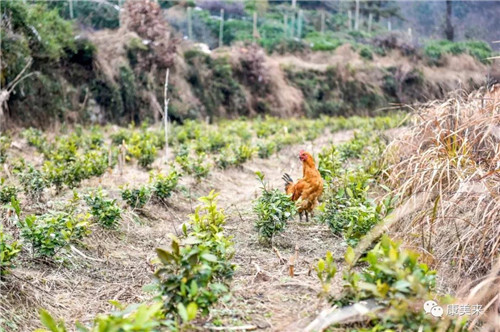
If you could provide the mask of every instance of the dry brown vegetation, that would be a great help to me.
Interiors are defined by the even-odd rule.
[[[498,222],[500,215],[500,176],[499,172],[500,150],[500,90],[497,86],[488,91],[475,92],[469,95],[460,92],[454,97],[442,102],[432,102],[417,112],[414,126],[388,148],[388,158],[396,164],[388,168],[389,182],[396,192],[404,198],[419,197],[421,209],[407,216],[395,225],[393,232],[404,239],[408,244],[422,252],[430,264],[437,267],[445,278],[446,286],[453,288],[464,285],[464,278],[474,279],[487,273],[495,263],[500,246]]]

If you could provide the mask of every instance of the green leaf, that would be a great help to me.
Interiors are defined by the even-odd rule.
[[[53,332],[60,332],[66,330],[63,328],[64,329],[59,329],[56,322],[53,318],[46,310],[42,309],[40,311],[40,318],[43,325]]]
[[[186,322],[189,320],[188,314],[186,308],[183,303],[179,303],[177,306],[177,310],[179,315],[185,323]]]
[[[325,261],[322,259],[320,259],[318,263],[317,268],[319,272],[323,272],[325,268]]]
[[[355,253],[352,247],[349,246],[346,251],[345,256],[345,260],[348,265],[352,266],[354,262],[355,257]]]
[[[170,264],[168,263],[175,260],[175,257],[169,252],[164,249],[160,248],[156,248],[156,252],[158,257],[163,264]]]
[[[187,309],[187,313],[188,321],[195,319],[197,314],[198,308],[197,304],[194,302],[192,302],[188,304]]]
[[[209,253],[205,253],[201,255],[202,258],[207,261],[215,263],[218,261],[217,257],[214,255]]]

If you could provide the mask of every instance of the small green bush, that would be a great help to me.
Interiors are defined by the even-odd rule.
[[[175,169],[166,175],[159,173],[152,176],[152,197],[161,201],[163,201],[170,197],[172,193],[175,189],[178,183],[180,175]]]
[[[18,174],[20,182],[26,195],[30,198],[36,200],[40,198],[45,188],[47,187],[48,183],[46,179],[41,172],[36,169],[30,164],[26,165],[22,162],[13,169]]]
[[[277,189],[268,189],[266,184],[264,181],[264,176],[261,172],[256,172],[257,178],[262,183],[262,194],[254,203],[253,211],[257,214],[257,219],[255,222],[255,226],[259,232],[259,236],[263,239],[272,240],[273,236],[279,232],[283,231],[286,227],[287,221],[293,218],[297,211],[295,204],[288,195]]]
[[[155,273],[156,283],[158,290],[158,298],[164,305],[164,310],[167,316],[178,315],[185,321],[189,321],[195,318],[199,312],[204,315],[208,314],[210,307],[228,292],[228,281],[232,278],[235,267],[230,261],[234,254],[233,244],[230,238],[223,235],[223,228],[226,218],[223,211],[217,208],[217,195],[212,191],[208,196],[200,198],[204,205],[197,207],[195,212],[190,218],[189,225],[192,231],[188,231],[185,223],[183,228],[184,240],[173,238],[170,250],[157,248],[157,253],[161,264]]]
[[[453,42],[445,40],[433,40],[426,43],[424,47],[424,53],[434,64],[438,64],[444,54],[451,54],[456,55],[464,53],[467,53],[484,63],[489,63],[488,57],[491,57],[493,52],[490,46],[485,41],[476,41],[472,40],[460,42]]]
[[[157,302],[149,305],[145,303],[137,304],[133,304],[127,307],[124,306],[115,301],[110,301],[118,310],[108,314],[101,314],[94,318],[93,324],[90,328],[85,326],[80,323],[76,322],[76,329],[81,332],[123,331],[156,332],[162,325],[163,315],[161,310],[162,304]],[[42,324],[49,330],[36,330],[40,332],[68,332],[63,321],[57,321],[46,311],[42,309],[40,313]]]
[[[16,199],[17,201],[17,193],[18,191],[16,187],[12,185],[5,185],[5,179],[1,178],[3,179],[0,179],[0,203],[6,204],[11,203],[12,199]]]
[[[91,214],[96,220],[100,225],[106,228],[117,228],[121,217],[121,208],[117,205],[116,200],[110,199],[106,199],[106,194],[100,189],[95,192],[89,194],[84,197],[87,204],[89,205]]]
[[[22,135],[27,141],[30,146],[33,146],[41,150],[47,142],[46,143],[46,139],[41,131],[37,129],[33,128],[28,128],[22,132]]]
[[[187,174],[194,175],[196,179],[200,180],[201,178],[205,177],[209,174],[210,170],[210,165],[205,161],[206,155],[203,153],[199,153],[195,159],[191,158],[187,155],[179,155],[176,157],[176,161]]]
[[[2,225],[0,225],[0,281],[2,277],[9,273],[9,269],[15,267],[14,262],[17,255],[21,250],[21,245],[16,241],[8,242],[9,238],[7,234],[3,230]]]
[[[79,215],[75,216],[65,212],[51,212],[40,216],[32,215],[28,216],[21,223],[21,235],[26,242],[32,245],[33,253],[42,256],[53,257],[62,249],[79,240],[89,233],[87,217],[83,215]]]
[[[419,255],[413,251],[400,249],[400,243],[390,240],[385,234],[380,241],[361,260],[367,264],[361,271],[352,269],[355,255],[354,250],[350,247],[346,250],[345,261],[350,268],[343,274],[344,288],[340,295],[332,295],[329,291],[336,270],[329,252],[326,259],[318,262],[316,270],[323,287],[321,295],[326,296],[331,303],[341,307],[348,306],[363,300],[371,300],[386,309],[383,316],[375,315],[365,320],[356,330],[365,332],[384,331],[414,331],[418,330],[427,331],[466,331],[465,326],[467,318],[448,318],[436,319],[422,311],[422,303],[428,300],[438,300],[442,304],[449,303],[453,300],[449,297],[438,297],[434,292],[436,281],[436,272],[429,269],[427,265],[418,261]]]
[[[0,135],[0,164],[4,163],[7,159],[7,153],[10,146],[11,142],[10,138],[8,136]]]
[[[272,154],[276,152],[276,143],[273,141],[259,141],[257,144],[257,152],[259,157],[265,159],[269,158]]]
[[[147,204],[151,197],[151,189],[146,186],[142,186],[138,188],[123,188],[121,192],[122,199],[131,207],[134,209],[138,208],[141,209]]]
[[[359,51],[360,56],[364,58],[365,59],[369,60],[373,60],[373,53],[372,49],[368,46],[364,45],[366,46],[361,47]]]

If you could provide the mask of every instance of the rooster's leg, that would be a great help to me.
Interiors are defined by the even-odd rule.
[[[302,212],[299,212],[299,219],[301,223],[302,221]]]
[[[305,213],[306,219],[307,224],[309,221],[308,213],[307,210]]]

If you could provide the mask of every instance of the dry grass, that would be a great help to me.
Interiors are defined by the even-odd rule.
[[[441,103],[435,102],[429,104],[418,111],[416,122],[405,135],[388,147],[387,159],[394,164],[388,169],[388,181],[392,188],[405,199],[420,196],[422,209],[409,215],[394,225],[393,230],[397,235],[405,239],[408,244],[423,253],[426,260],[439,269],[445,280],[451,283],[452,288],[463,284],[463,277],[474,278],[487,273],[492,267],[500,249],[500,229],[498,225],[500,214],[500,168],[500,85],[488,91],[479,91],[467,96],[461,93]]]

